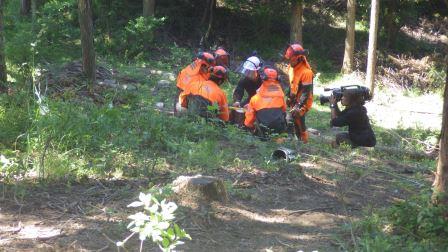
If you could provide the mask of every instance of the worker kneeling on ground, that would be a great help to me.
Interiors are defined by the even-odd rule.
[[[227,79],[228,73],[226,68],[222,66],[210,67],[210,78],[206,81],[201,81],[193,82],[186,86],[184,91],[179,96],[179,102],[183,108],[186,108],[189,113],[196,114],[206,118],[217,117],[224,121],[229,121],[229,112],[227,100],[225,93],[219,86],[223,84]]]
[[[300,44],[290,44],[287,49],[284,56],[289,62],[289,67],[288,71],[290,88],[287,93],[288,99],[287,103],[291,110],[291,115],[294,120],[295,131],[297,138],[304,143],[308,143],[308,134],[305,122],[305,115],[311,108],[313,101],[313,73],[310,66],[307,61],[306,56],[309,52],[303,48]]]
[[[180,91],[185,90],[186,86],[193,82],[201,81],[205,81],[209,79],[210,75],[209,70],[210,67],[215,66],[215,60],[214,56],[210,53],[206,52],[200,52],[192,63],[181,71],[177,78],[177,86]]]
[[[263,82],[255,95],[250,99],[245,116],[245,126],[254,130],[254,133],[259,136],[265,138],[271,133],[276,133],[278,134],[285,133],[287,128],[285,116],[286,116],[286,104],[284,98],[284,93],[278,79],[278,72],[274,69],[270,67],[265,67],[260,72],[260,76]]]

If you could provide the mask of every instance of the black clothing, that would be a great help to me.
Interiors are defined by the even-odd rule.
[[[233,98],[234,102],[240,102],[241,107],[249,103],[250,99],[256,94],[256,90],[260,88],[262,81],[259,77],[255,80],[250,79],[246,77],[243,77],[238,83],[233,93]],[[247,94],[247,98],[243,100],[244,95],[245,91]]]
[[[187,98],[188,105],[187,110],[189,114],[193,114],[198,115],[205,118],[212,118],[217,116],[217,112],[212,109],[211,110],[212,102],[201,96],[197,95],[188,95]]]
[[[287,126],[286,123],[285,114],[282,110],[281,108],[265,108],[267,109],[262,109],[256,112],[256,118],[257,124],[260,128],[260,130],[264,133],[262,134],[271,133],[275,133],[279,134],[287,132],[286,131]]]
[[[348,133],[351,140],[354,146],[361,146],[372,147],[376,145],[376,139],[368,118],[366,108],[363,106],[357,106],[355,107],[351,107],[344,110],[335,118],[331,120],[331,126],[341,127],[344,126],[348,126]]]

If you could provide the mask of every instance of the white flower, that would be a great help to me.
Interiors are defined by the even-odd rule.
[[[143,226],[145,223],[145,221],[149,221],[151,219],[147,215],[141,212],[139,212],[135,214],[128,217],[130,219],[134,220],[134,225],[137,227]]]
[[[177,206],[174,202],[171,202],[165,203],[165,201],[164,199],[161,203],[161,213],[164,220],[171,220],[175,218],[174,214],[175,210],[176,212]]]
[[[142,193],[141,191],[139,195],[139,200],[146,206],[144,207],[149,207],[149,206],[151,203],[152,195],[150,193],[146,194]]]
[[[139,207],[144,205],[144,203],[140,201],[137,201],[133,202],[126,207]]]
[[[159,206],[156,204],[154,204],[150,207],[145,207],[145,209],[152,213],[157,213],[158,211]]]
[[[119,247],[123,247],[124,243],[120,241],[118,242],[116,242],[116,246]]]

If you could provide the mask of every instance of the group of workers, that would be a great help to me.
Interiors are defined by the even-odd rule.
[[[215,116],[226,122],[230,119],[230,109],[245,110],[244,126],[258,136],[265,137],[272,133],[282,134],[287,131],[287,120],[293,120],[296,137],[303,142],[307,144],[309,136],[305,123],[305,117],[313,103],[313,73],[307,59],[308,52],[299,43],[289,44],[283,55],[288,64],[288,85],[284,88],[280,82],[278,72],[274,67],[264,65],[259,56],[255,53],[244,61],[237,70],[242,76],[233,92],[233,104],[229,106],[226,94],[220,87],[228,78],[230,58],[229,53],[223,48],[219,47],[213,53],[205,52],[200,52],[190,64],[180,72],[177,78],[178,97],[175,112],[186,110],[204,117],[211,117]],[[248,96],[243,100],[245,92]],[[290,113],[288,116],[287,109]]]

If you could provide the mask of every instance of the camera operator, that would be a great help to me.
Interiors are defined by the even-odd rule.
[[[331,126],[339,127],[348,126],[348,133],[344,132],[336,134],[335,144],[338,145],[345,143],[349,144],[354,148],[359,146],[372,147],[376,145],[376,139],[368,118],[366,108],[364,107],[365,101],[364,97],[355,90],[348,89],[343,91],[343,94],[341,100],[341,104],[346,107],[343,111],[339,110],[336,97],[332,95],[329,100],[330,101],[331,115]]]

